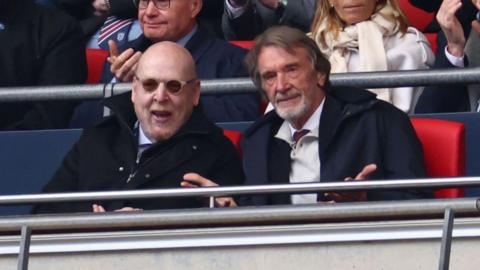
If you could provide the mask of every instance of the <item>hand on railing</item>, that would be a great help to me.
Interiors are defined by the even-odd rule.
[[[181,182],[181,186],[184,187],[188,188],[203,187],[210,187],[219,186],[216,183],[196,173],[188,173],[184,175],[184,181]],[[237,205],[235,201],[232,197],[218,197],[220,198],[215,198],[215,202],[216,206],[221,207],[236,207]]]
[[[366,201],[367,197],[366,192],[343,192],[339,193],[333,192],[328,192],[324,194],[326,201],[330,203],[337,202],[341,202],[362,201]],[[357,174],[355,178],[349,177],[345,178],[345,181],[359,181],[367,179],[371,173],[373,173],[377,168],[377,164],[368,164],[363,168],[361,172]]]
[[[128,49],[119,54],[117,45],[113,40],[109,40],[108,43],[110,52],[110,56],[106,59],[110,64],[110,70],[114,75],[118,82],[129,82],[133,80],[134,73],[138,62],[142,53],[138,51],[136,52],[131,48]]]
[[[94,204],[92,206],[92,211],[95,213],[100,213],[107,212],[102,205]],[[141,211],[144,209],[128,207],[123,207],[123,208],[115,210],[115,212],[126,212],[137,211]]]

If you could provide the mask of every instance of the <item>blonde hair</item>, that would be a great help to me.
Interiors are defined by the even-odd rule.
[[[327,22],[327,26],[326,31],[333,33],[334,38],[338,36],[339,32],[341,32],[345,26],[345,24],[338,15],[333,7],[330,6],[330,2],[327,0],[317,0],[317,7],[311,29],[312,35],[318,35],[317,31],[320,26],[325,19]],[[393,21],[397,21],[399,28],[398,28],[401,33],[406,33],[409,24],[405,16],[399,6],[397,0],[377,0],[377,2],[374,13],[378,12],[381,9],[389,2],[393,9],[398,12],[399,16],[392,16],[386,19]]]

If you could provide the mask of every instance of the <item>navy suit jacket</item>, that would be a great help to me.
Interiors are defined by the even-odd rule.
[[[196,64],[197,73],[199,79],[211,79],[241,77],[247,77],[248,74],[243,64],[243,60],[246,54],[246,50],[220,39],[215,38],[203,27],[199,26],[197,30],[188,42],[185,47],[192,55]],[[258,93],[250,93],[246,94],[201,95],[201,105],[209,120],[213,122],[250,121],[257,119],[259,115],[259,105],[260,97]],[[87,108],[78,109],[71,127],[85,127],[100,119],[102,110],[98,104],[94,110],[91,105]],[[144,51],[153,43],[142,35],[137,39],[127,44],[127,47],[132,48],[136,51]],[[104,69],[102,77],[102,82],[106,83],[110,82],[113,77],[108,63]]]

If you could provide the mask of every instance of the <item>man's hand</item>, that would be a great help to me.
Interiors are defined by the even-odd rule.
[[[113,40],[109,40],[108,43],[109,47],[110,55],[107,60],[110,64],[110,70],[115,76],[118,82],[128,82],[132,81],[139,60],[142,54],[141,52],[136,52],[130,48],[119,54],[117,45]]]
[[[108,8],[109,8],[105,0],[93,0],[92,5],[94,8],[96,13],[101,14],[106,14],[108,12]]]
[[[445,35],[447,40],[448,52],[454,56],[458,57],[462,57],[464,54],[464,50],[466,42],[463,28],[455,15],[462,5],[461,0],[443,0],[439,10],[436,16],[437,20]]]
[[[339,193],[331,192],[329,193],[325,193],[325,198],[330,202],[341,202],[362,201],[367,201],[367,196],[366,192],[345,192]],[[357,174],[355,178],[349,177],[345,178],[345,181],[359,181],[367,179],[371,173],[373,173],[377,168],[376,164],[369,164],[364,167],[361,172]]]
[[[97,204],[93,204],[92,207],[92,211],[95,213],[101,213],[106,212],[106,211],[103,206]],[[115,210],[115,212],[126,212],[137,211],[141,211],[144,209],[128,207],[123,207],[123,208]]]
[[[479,34],[480,34],[480,23],[478,19],[477,17],[477,19],[472,21],[472,25],[471,23],[473,29]],[[472,3],[476,6],[477,10],[480,10],[480,0],[472,0]]]
[[[188,173],[184,175],[184,181],[181,182],[181,186],[184,187],[188,188],[199,187],[210,187],[219,186],[216,183],[208,179],[203,177],[196,173]],[[215,202],[217,206],[222,207],[236,207],[237,205],[233,198],[229,197],[218,197],[220,198],[215,198]]]

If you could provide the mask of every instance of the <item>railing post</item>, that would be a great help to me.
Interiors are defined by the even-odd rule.
[[[454,217],[455,213],[453,209],[448,208],[445,210],[444,219],[443,230],[441,246],[440,255],[439,270],[449,270],[450,255],[451,251],[452,233],[454,224]]]
[[[209,208],[215,208],[215,198],[214,196],[210,196],[209,199]]]
[[[29,254],[30,243],[31,237],[31,230],[28,226],[24,225],[21,230],[21,238],[19,254],[18,261],[18,265],[17,269],[20,270],[28,270]]]

